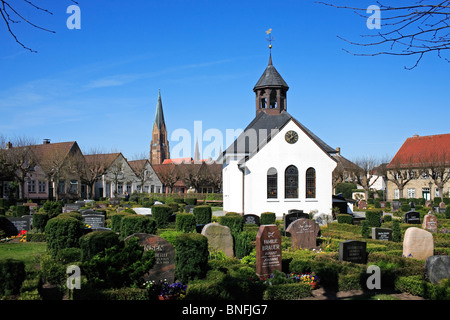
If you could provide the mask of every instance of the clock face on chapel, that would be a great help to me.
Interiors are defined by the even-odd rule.
[[[288,143],[292,144],[298,141],[298,135],[295,131],[291,130],[285,134],[285,139]]]

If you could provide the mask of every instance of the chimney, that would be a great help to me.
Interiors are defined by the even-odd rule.
[[[416,134],[412,136],[414,137],[412,138],[415,138],[420,137],[418,136],[420,135]]]
[[[338,147],[336,149],[338,155],[340,155],[340,151],[341,149],[342,148]]]
[[[43,144],[50,144],[50,139],[43,139]]]
[[[8,150],[12,148],[13,146],[11,142],[7,142],[6,146],[6,150]]]

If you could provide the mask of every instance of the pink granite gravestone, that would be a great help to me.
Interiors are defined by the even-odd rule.
[[[424,216],[423,225],[422,223],[422,228],[427,230],[431,232],[437,232],[437,219],[435,215],[431,214],[428,214]]]
[[[433,235],[429,232],[420,228],[415,227],[411,227],[406,230],[404,235],[403,248],[403,256],[408,257],[419,260],[425,260],[434,254],[434,244]]]
[[[291,247],[298,249],[317,249],[316,239],[318,234],[320,230],[319,226],[314,220],[306,219],[298,219],[289,225],[285,232],[289,232],[291,237]]]
[[[281,239],[281,235],[276,225],[261,225],[258,231],[256,239],[256,274],[260,275],[268,275],[272,274],[275,270],[282,271]]]

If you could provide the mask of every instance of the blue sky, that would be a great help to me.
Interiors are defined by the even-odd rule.
[[[169,136],[177,129],[194,130],[194,121],[202,121],[202,130],[217,129],[225,134],[225,129],[243,129],[255,116],[255,99],[252,89],[267,65],[269,54],[265,31],[271,28],[274,39],[272,53],[273,63],[290,87],[288,94],[288,112],[332,147],[340,147],[344,156],[350,159],[361,157],[392,157],[407,137],[448,133],[449,123],[448,75],[450,64],[434,55],[425,56],[417,68],[409,71],[403,67],[415,65],[415,58],[390,56],[360,57],[346,53],[341,49],[360,50],[338,39],[337,35],[358,41],[361,34],[371,34],[365,20],[346,10],[332,8],[310,1],[291,0],[273,1],[226,1],[136,0],[130,1],[78,0],[81,13],[81,30],[68,30],[66,8],[73,3],[67,0],[35,0],[36,4],[51,11],[53,16],[35,9],[19,0],[17,6],[33,22],[56,32],[50,33],[36,29],[22,23],[12,26],[20,41],[39,53],[30,53],[18,45],[0,22],[0,134],[9,138],[30,137],[39,142],[47,138],[53,142],[77,141],[85,154],[95,147],[105,152],[120,151],[130,159],[140,155],[148,155],[158,93],[160,88]],[[361,7],[368,7],[374,1],[359,1]],[[170,140],[171,149],[178,143]]]

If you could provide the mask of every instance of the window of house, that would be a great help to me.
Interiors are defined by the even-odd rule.
[[[277,198],[277,170],[274,168],[270,168],[267,173],[267,198]]]
[[[285,198],[298,198],[298,168],[293,165],[286,167],[285,174]]]
[[[399,199],[399,189],[394,189],[394,199]]]
[[[151,185],[150,188],[150,192],[153,193],[154,193],[154,192],[155,188],[154,190],[155,186],[153,185]],[[148,185],[147,188],[146,192],[148,193]]]
[[[41,193],[45,193],[46,191],[46,182],[44,181],[39,181],[38,184],[38,192]]]
[[[129,195],[131,192],[131,188],[132,188],[131,184],[127,184],[126,186],[126,190]]]
[[[64,180],[60,180],[58,186],[58,193],[60,194],[64,194],[65,192],[65,182]]]
[[[316,172],[314,168],[308,168],[306,172],[306,198],[316,198]]]
[[[36,182],[35,180],[31,180],[29,181],[28,182],[28,193],[35,193],[36,191]]]
[[[118,194],[123,194],[123,184],[118,184],[117,189]]]
[[[78,191],[78,181],[76,180],[70,180],[70,182],[69,193],[74,194],[76,194]]]
[[[415,189],[413,188],[408,188],[407,191],[407,198],[415,198]]]

